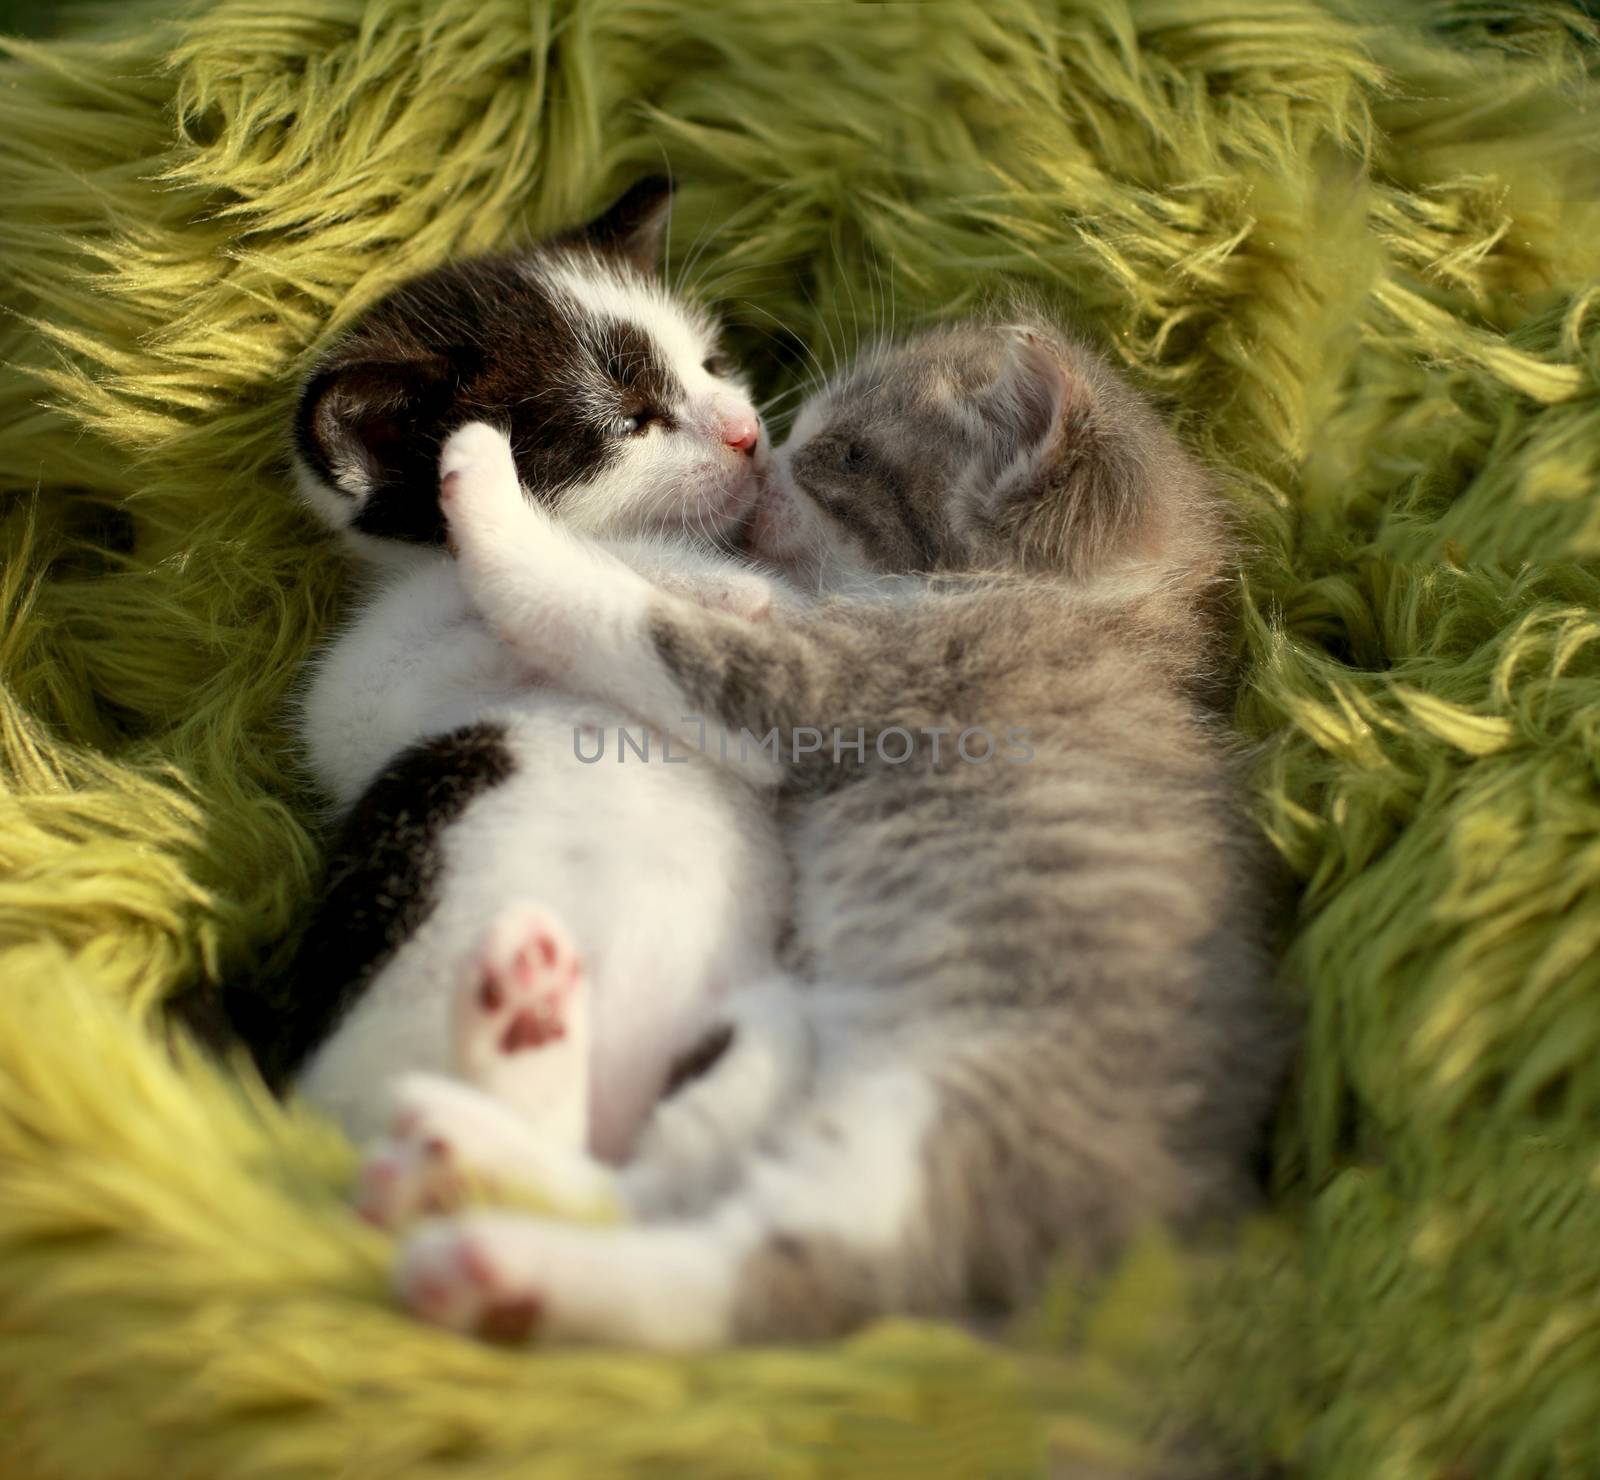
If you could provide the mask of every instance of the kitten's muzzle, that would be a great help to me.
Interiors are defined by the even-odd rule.
[[[705,398],[690,408],[688,425],[707,441],[742,459],[755,456],[764,443],[762,422],[754,407],[741,395],[719,392]]]
[[[735,452],[748,456],[754,456],[761,440],[761,423],[753,412],[723,413],[720,419],[720,433],[723,443]]]

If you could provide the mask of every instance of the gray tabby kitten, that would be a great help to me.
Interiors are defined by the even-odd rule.
[[[504,435],[479,423],[454,434],[442,452],[442,500],[468,592],[492,626],[561,685],[620,706],[774,792],[796,875],[794,975],[782,992],[730,993],[731,1044],[709,1070],[661,1108],[700,1137],[650,1137],[615,1186],[637,1222],[600,1229],[488,1209],[424,1223],[411,1237],[397,1276],[404,1299],[430,1320],[487,1333],[686,1349],[726,1342],[831,1336],[884,1312],[948,1314],[1023,1297],[1062,1250],[1100,1260],[1151,1217],[1186,1225],[1236,1211],[1249,1194],[1248,1162],[1286,1052],[1262,941],[1265,894],[1219,728],[1200,696],[1219,669],[1214,598],[1228,554],[1220,508],[1202,473],[1144,403],[1101,360],[1053,328],[969,322],[870,353],[805,407],[778,458],[752,531],[757,554],[841,595],[753,620],[690,605],[554,522],[522,494]],[[435,1158],[472,1154],[426,1126]]]

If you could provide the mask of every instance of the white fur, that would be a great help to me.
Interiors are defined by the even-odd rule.
[[[492,1096],[458,1080],[424,1073],[407,1073],[389,1086],[393,1106],[387,1137],[369,1147],[356,1192],[356,1207],[368,1220],[383,1226],[394,1226],[426,1213],[458,1207],[468,1192],[468,1177],[483,1185],[536,1189],[549,1205],[567,1216],[615,1215],[619,1201],[611,1173],[587,1154],[548,1136],[547,1129]]]
[[[528,688],[523,693],[482,700],[469,717],[502,720],[519,769],[508,781],[474,799],[443,836],[440,896],[431,914],[362,994],[348,1018],[311,1059],[300,1079],[301,1090],[360,1137],[380,1129],[389,1078],[411,1069],[447,1074],[457,1069],[450,1032],[453,998],[466,964],[496,917],[516,904],[534,904],[558,917],[583,948],[593,992],[590,1011],[592,1144],[606,1155],[620,1155],[658,1092],[671,1059],[692,1043],[712,1011],[714,990],[770,972],[770,947],[787,883],[769,809],[697,756],[682,765],[609,758],[585,765],[574,754],[574,729],[598,721],[612,735],[628,718],[550,691]],[[423,716],[423,735],[447,730],[470,715],[459,690]],[[450,688],[450,672],[412,649],[412,678]],[[456,646],[448,632],[438,647]]]
[[[298,1078],[300,1090],[359,1138],[379,1133],[395,1076],[414,1071],[479,1079],[452,1038],[452,1016],[487,930],[509,911],[531,907],[559,919],[580,947],[587,968],[587,1137],[590,1148],[612,1160],[625,1154],[677,1055],[693,1044],[726,987],[766,976],[787,880],[769,804],[700,756],[681,764],[617,758],[617,730],[642,731],[627,715],[567,697],[551,684],[549,665],[529,662],[489,631],[463,593],[456,564],[445,552],[365,537],[348,526],[355,503],[301,471],[302,493],[369,567],[369,589],[352,620],[313,665],[301,704],[298,727],[315,777],[341,814],[406,746],[480,720],[503,724],[517,768],[510,780],[475,798],[443,835],[439,896],[423,924],[384,965]],[[772,586],[726,557],[712,556],[681,537],[683,531],[712,533],[740,515],[764,456],[737,453],[714,435],[718,416],[752,413],[738,386],[701,369],[712,345],[691,314],[665,294],[621,275],[545,267],[578,316],[614,312],[654,333],[690,394],[682,426],[632,438],[623,463],[570,495],[562,511],[591,533],[635,535],[613,543],[615,557],[647,572],[651,581],[714,605],[761,616],[772,602]],[[606,759],[586,765],[575,752],[575,731],[597,725],[610,740]],[[531,1075],[546,1061],[544,1049],[519,1055]],[[500,1079],[502,1097],[521,1104],[541,1098],[511,1092]],[[483,428],[500,456],[505,439]]]
[[[482,1330],[493,1312],[520,1303],[535,1313],[539,1335],[558,1341],[620,1343],[673,1352],[720,1345],[735,1337],[740,1280],[749,1260],[772,1235],[841,1237],[858,1257],[894,1251],[923,1209],[922,1146],[933,1122],[936,1100],[927,1078],[904,1063],[863,1065],[836,1085],[821,1086],[817,1110],[791,1126],[771,1149],[747,1161],[737,1190],[697,1219],[618,1228],[588,1228],[512,1212],[477,1212],[420,1226],[406,1245],[396,1276],[402,1299],[430,1320],[464,1330]]]

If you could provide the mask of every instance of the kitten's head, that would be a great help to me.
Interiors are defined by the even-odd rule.
[[[1096,354],[1046,323],[967,321],[871,350],[804,405],[775,461],[748,535],[752,552],[827,586],[872,573],[923,573],[1001,569],[1052,572],[1079,579],[1134,565],[1212,575],[1219,548],[1215,508],[1201,471],[1144,401]]]
[[[315,511],[369,557],[407,545],[441,545],[445,532],[437,494],[437,462],[442,438],[467,421],[487,421],[508,431],[524,488],[586,534],[623,535],[684,528],[711,536],[736,527],[756,496],[768,456],[765,434],[739,374],[719,345],[717,323],[708,313],[667,290],[654,276],[670,204],[669,181],[641,180],[598,219],[528,251],[450,264],[409,282],[368,310],[317,367],[304,388],[294,426],[302,490]]]

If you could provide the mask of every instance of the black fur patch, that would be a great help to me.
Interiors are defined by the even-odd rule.
[[[333,848],[320,901],[288,971],[276,982],[231,989],[224,995],[228,1015],[271,1087],[281,1089],[348,1012],[376,973],[425,920],[436,905],[440,867],[439,837],[475,797],[507,780],[516,768],[501,725],[481,722],[417,744],[395,758],[357,802],[341,828]]]
[[[516,257],[502,257],[452,265],[408,283],[372,309],[308,384],[296,421],[299,453],[322,481],[362,498],[353,526],[367,534],[433,544],[443,543],[444,526],[437,495],[439,449],[445,437],[458,426],[479,419],[507,430],[522,480],[540,499],[555,504],[562,490],[593,478],[615,458],[621,446],[605,427],[574,413],[571,385],[575,367],[594,360],[571,323]]]
[[[599,219],[536,250],[451,263],[404,284],[368,310],[311,374],[297,408],[294,431],[297,452],[320,482],[361,501],[351,524],[364,534],[424,544],[443,544],[446,531],[437,498],[437,462],[443,438],[468,421],[484,421],[507,431],[522,481],[539,499],[554,506],[564,490],[593,479],[615,460],[625,443],[615,427],[619,417],[670,425],[686,393],[645,332],[630,323],[584,316],[553,300],[537,268],[564,259],[613,270],[646,272],[652,267],[671,187],[661,180],[643,181]]]
[[[557,237],[556,244],[584,245],[594,250],[619,257],[644,271],[653,271],[659,260],[675,186],[668,176],[654,175],[640,179],[598,217],[576,230]]]
[[[681,383],[659,354],[655,341],[636,325],[614,320],[603,323],[595,337],[601,363],[612,383],[624,392],[623,413],[632,416],[651,415],[654,419],[670,424],[672,419],[668,409],[680,403],[684,394]]]

